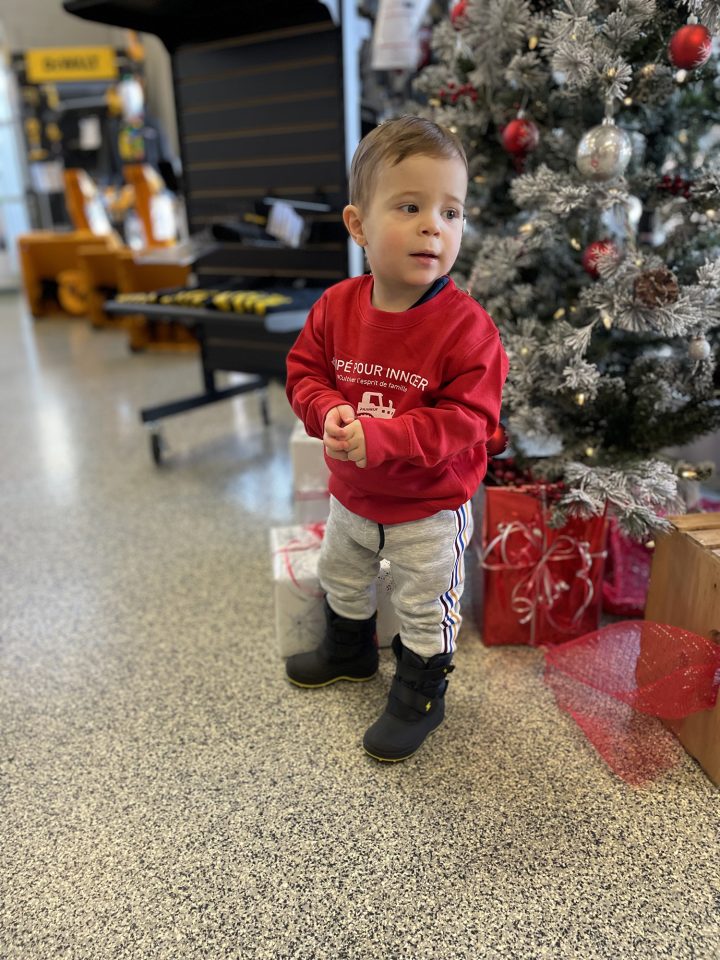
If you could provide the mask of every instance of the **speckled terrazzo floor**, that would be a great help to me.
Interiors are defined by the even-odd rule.
[[[173,458],[164,470],[154,468],[136,410],[195,390],[199,371],[194,357],[131,355],[121,332],[94,332],[81,321],[29,321],[18,296],[0,295],[0,859],[2,960],[238,958],[242,960],[413,960],[660,958],[709,960],[720,956],[719,794],[689,757],[649,788],[632,789],[613,777],[541,684],[541,654],[529,649],[485,649],[467,624],[449,694],[447,723],[414,758],[401,765],[379,766],[361,752],[361,734],[382,706],[391,666],[385,650],[380,681],[307,693],[288,687],[273,649],[267,528],[292,521],[288,449],[291,415],[280,388],[270,392],[274,425],[265,433],[252,396],[166,421]]]

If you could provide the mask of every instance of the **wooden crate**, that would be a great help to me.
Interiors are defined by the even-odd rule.
[[[679,627],[717,640],[720,629],[720,513],[692,514],[669,518],[675,527],[673,532],[657,538],[645,615],[645,619]],[[666,721],[688,752],[697,759],[714,783],[720,785],[720,697],[714,708],[693,714],[679,721]]]

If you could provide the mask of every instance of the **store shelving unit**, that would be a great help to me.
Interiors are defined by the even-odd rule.
[[[360,135],[358,48],[363,31],[358,29],[352,0],[326,4],[312,0],[278,0],[266,5],[235,0],[65,0],[65,10],[87,19],[159,36],[171,58],[185,196],[190,236],[268,209],[268,200],[282,200],[294,206],[307,223],[303,241],[296,247],[249,238],[233,243],[220,241],[194,264],[199,286],[292,291],[321,293],[329,285],[362,271],[361,251],[349,243],[341,214],[347,199],[347,168]],[[151,429],[153,456],[158,454],[157,420],[232,395],[215,387],[214,373],[227,369],[256,375],[256,387],[262,391],[269,378],[284,377],[284,358],[307,312],[292,311],[294,327],[280,332],[251,315],[218,316],[218,311],[150,308],[145,313],[161,313],[192,326],[201,344],[213,345],[201,350],[204,393],[140,413]]]

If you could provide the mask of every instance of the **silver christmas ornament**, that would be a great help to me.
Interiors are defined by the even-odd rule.
[[[621,175],[625,171],[632,154],[632,145],[629,136],[611,121],[606,119],[602,124],[591,129],[584,134],[578,146],[576,154],[576,165],[584,177],[595,181],[606,181]]]
[[[691,339],[688,349],[688,353],[690,358],[696,361],[706,360],[710,356],[711,350],[711,346],[708,340],[703,337],[700,337]]]

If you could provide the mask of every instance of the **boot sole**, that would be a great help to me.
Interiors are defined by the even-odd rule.
[[[306,689],[314,689],[330,685],[339,681],[360,682],[366,682],[374,679],[377,675],[377,671],[366,677],[339,676],[319,683],[305,683],[297,680],[286,675],[286,679],[295,686]]]
[[[439,725],[431,730],[417,749],[400,757],[383,757],[373,754],[365,747],[363,747],[367,755],[382,763],[394,763],[401,762],[415,755],[429,738],[431,736],[438,730],[441,725],[440,723]]]

